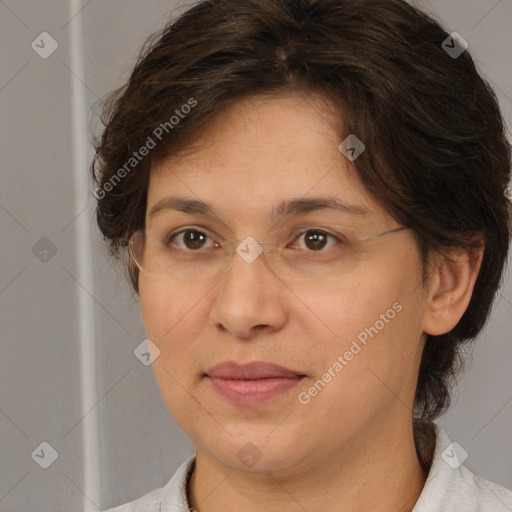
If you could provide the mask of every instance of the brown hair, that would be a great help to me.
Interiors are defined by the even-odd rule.
[[[144,227],[149,175],[152,163],[186,146],[197,131],[229,104],[249,96],[292,92],[321,93],[339,106],[345,129],[339,140],[356,133],[368,148],[353,164],[368,190],[400,223],[412,227],[425,265],[433,251],[452,246],[473,247],[469,235],[481,233],[486,241],[483,261],[470,304],[457,326],[442,336],[428,336],[421,363],[415,401],[416,416],[433,420],[450,404],[449,385],[457,370],[462,343],[475,337],[486,322],[504,270],[511,233],[510,201],[505,194],[510,175],[511,153],[497,99],[489,84],[480,76],[468,51],[453,59],[441,45],[448,36],[440,23],[402,0],[204,0],[148,38],[127,84],[113,92],[105,102],[102,122],[105,127],[100,140],[95,139],[96,154],[91,169],[96,188],[98,225],[115,257],[134,231]],[[138,292],[137,267],[129,267],[134,290]]]

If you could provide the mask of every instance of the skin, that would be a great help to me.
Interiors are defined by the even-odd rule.
[[[412,427],[412,412],[419,365],[427,333],[442,334],[454,327],[467,307],[481,262],[482,252],[453,251],[450,255],[458,264],[438,255],[433,261],[428,290],[422,287],[420,256],[410,229],[370,242],[356,265],[334,282],[285,284],[258,259],[250,265],[235,254],[229,272],[216,281],[191,283],[140,273],[139,286],[141,309],[147,335],[162,351],[152,366],[168,410],[196,447],[196,466],[187,488],[189,505],[199,512],[242,511],[412,511],[426,478],[416,455]],[[358,178],[352,164],[340,152],[333,107],[321,96],[308,96],[307,101],[298,94],[271,98],[258,97],[237,102],[208,124],[186,152],[168,157],[152,169],[148,193],[148,209],[168,195],[204,200],[215,208],[219,216],[208,219],[168,210],[146,219],[148,228],[197,226],[241,240],[248,236],[265,241],[265,234],[273,225],[268,216],[272,206],[284,199],[329,194],[370,210],[365,220],[330,211],[311,212],[300,219],[313,227],[323,222],[372,226],[375,233],[401,226],[370,195]],[[238,406],[217,393],[204,375],[213,365],[226,361],[269,361],[307,375],[295,388],[257,406]],[[308,390],[349,347],[360,332],[371,326],[398,301],[403,309],[305,406],[297,400],[298,393]],[[236,455],[248,442],[254,445],[262,457],[249,468]]]

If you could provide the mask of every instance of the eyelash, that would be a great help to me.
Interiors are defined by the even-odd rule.
[[[213,240],[207,233],[195,228],[189,227],[170,234],[165,238],[165,244],[168,249],[176,238],[181,235],[188,232],[192,232],[201,234]],[[332,238],[334,240],[339,244],[344,243],[337,236],[333,234],[318,228],[309,228],[306,230],[302,231],[295,237],[293,241],[297,240],[299,238],[308,233],[314,233],[319,234],[328,238]],[[193,253],[202,252],[201,249],[196,250],[196,251],[179,247],[180,250]],[[302,249],[308,252],[326,252],[330,248],[325,249],[323,248],[318,251],[307,251],[307,249]],[[215,248],[210,247],[209,249]]]

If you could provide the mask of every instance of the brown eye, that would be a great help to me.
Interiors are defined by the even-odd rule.
[[[303,239],[306,249],[311,252],[321,252],[328,244],[329,238],[333,239],[334,245],[336,240],[337,240],[335,236],[329,233],[319,230],[309,230],[300,234],[297,239]]]
[[[321,232],[309,231],[305,237],[306,245],[310,248],[314,250],[321,249],[325,246],[327,239],[327,235]]]
[[[169,237],[169,245],[176,240],[179,240],[183,234],[182,240],[184,245],[184,249],[195,251],[204,247],[204,245],[208,238],[211,238],[204,233],[200,231],[192,229],[186,229],[174,234]],[[183,246],[178,245],[179,248],[183,248]]]

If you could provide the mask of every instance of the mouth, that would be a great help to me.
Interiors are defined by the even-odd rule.
[[[226,362],[213,367],[204,375],[211,383],[214,390],[222,396],[239,405],[247,406],[261,404],[292,389],[306,376],[302,373],[270,363],[262,362],[254,362],[242,365],[232,362]]]

